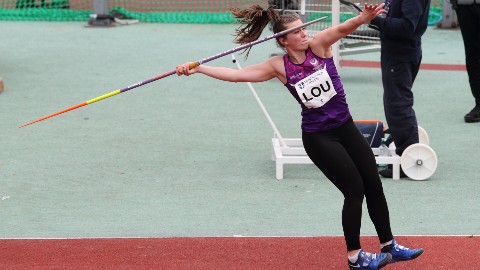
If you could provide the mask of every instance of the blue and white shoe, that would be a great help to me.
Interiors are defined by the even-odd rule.
[[[369,270],[374,269],[374,270],[383,268],[385,266],[392,260],[392,256],[388,253],[384,253],[378,254],[366,252],[362,250],[361,249],[357,260],[354,264],[348,260],[349,268],[351,270]]]
[[[414,249],[410,249],[401,245],[397,244],[395,240],[394,241],[393,239],[391,244],[384,247],[381,250],[382,253],[390,253],[392,256],[392,263],[400,261],[405,261],[412,260],[420,256],[424,251],[424,249],[420,248]]]

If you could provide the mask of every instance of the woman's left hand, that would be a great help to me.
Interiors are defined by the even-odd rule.
[[[358,16],[362,21],[364,23],[368,23],[374,18],[379,15],[383,12],[384,3],[380,4],[369,4],[365,3],[363,10]]]

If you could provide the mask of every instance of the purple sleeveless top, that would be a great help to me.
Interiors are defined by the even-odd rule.
[[[345,95],[344,89],[334,63],[333,58],[323,58],[316,56],[309,47],[306,52],[306,60],[301,64],[296,64],[291,62],[287,54],[283,56],[287,80],[286,86],[294,97],[300,104],[302,109],[302,123],[301,127],[304,132],[313,132],[326,131],[340,126],[348,121],[351,117]],[[299,81],[320,69],[324,67],[326,64],[326,69],[332,81],[335,90],[337,94],[321,107],[317,108],[308,108],[302,103],[294,85]]]

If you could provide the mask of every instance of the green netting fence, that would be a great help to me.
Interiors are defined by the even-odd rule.
[[[144,22],[175,23],[234,23],[235,21],[232,15],[228,11],[230,7],[244,7],[255,4],[267,5],[267,0],[239,0],[235,1],[217,0],[199,1],[189,0],[108,0],[108,9],[110,13],[121,14],[126,17]],[[46,21],[87,21],[93,12],[93,0],[0,0],[0,20],[31,21],[37,20]]]
[[[108,9],[111,14],[119,14],[126,18],[134,19],[144,22],[169,23],[235,23],[235,20],[229,11],[229,7],[246,7],[253,4],[268,5],[269,0],[155,0],[108,0]],[[25,21],[88,21],[93,11],[93,0],[0,0],[0,20]],[[308,19],[313,19],[322,16],[326,16],[331,17],[331,12],[328,8],[331,4],[331,0],[307,0],[309,10],[315,10],[315,12],[309,14]],[[441,19],[442,7],[442,0],[432,0],[432,4],[430,16],[431,24]],[[342,22],[352,16],[348,14],[341,15]],[[382,2],[377,0],[368,2]]]

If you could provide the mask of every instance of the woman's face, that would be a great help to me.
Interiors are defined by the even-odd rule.
[[[287,33],[283,39],[283,43],[285,47],[294,50],[306,50],[308,47],[308,35],[306,30],[304,27],[295,30],[291,32]],[[288,29],[298,26],[302,24],[302,20],[296,20],[296,21],[289,23],[285,24],[285,27]]]

